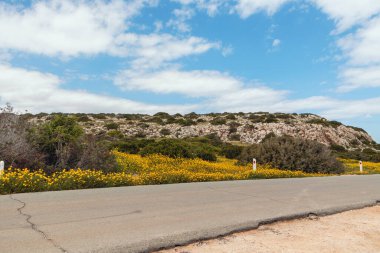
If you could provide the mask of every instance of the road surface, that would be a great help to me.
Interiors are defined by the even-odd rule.
[[[14,253],[25,252],[70,252],[145,252],[187,243],[197,240],[211,238],[234,232],[256,228],[261,224],[283,219],[305,217],[310,213],[324,215],[357,208],[374,205],[380,200],[380,175],[368,176],[340,176],[316,178],[284,179],[240,181],[197,183],[149,186],[143,186],[52,192],[17,194],[0,196],[0,252]]]

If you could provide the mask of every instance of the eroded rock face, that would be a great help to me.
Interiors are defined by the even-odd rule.
[[[328,120],[313,114],[278,114],[256,113],[241,113],[237,114],[197,115],[191,117],[193,125],[184,125],[183,123],[169,123],[180,121],[188,118],[181,116],[171,116],[171,121],[166,117],[159,118],[161,121],[157,123],[151,121],[157,121],[157,116],[141,115],[135,118],[128,117],[127,119],[122,115],[107,115],[102,118],[96,117],[96,115],[87,115],[88,120],[79,123],[85,128],[86,132],[98,134],[113,131],[107,128],[107,124],[112,123],[116,123],[118,127],[117,131],[127,136],[144,136],[148,138],[166,137],[173,138],[179,138],[203,136],[215,133],[224,141],[240,141],[248,144],[259,143],[269,134],[274,134],[278,136],[287,135],[316,141],[329,145],[333,144],[342,146],[349,149],[366,147],[374,142],[371,136],[361,129],[344,125],[338,122]],[[48,116],[44,116],[38,120],[43,121],[48,120]],[[33,121],[38,121],[34,117]]]

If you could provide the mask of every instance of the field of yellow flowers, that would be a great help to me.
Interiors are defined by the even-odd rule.
[[[380,174],[380,163],[370,162],[368,162],[364,161],[363,164],[363,171],[364,172],[360,173],[359,165],[359,161],[351,159],[339,159],[345,166],[345,174]]]
[[[117,161],[120,166],[120,171],[111,173],[107,173],[97,170],[91,170],[73,169],[57,172],[51,175],[45,174],[42,170],[38,171],[31,171],[27,169],[17,169],[11,168],[5,171],[4,175],[0,177],[0,194],[4,194],[26,192],[49,191],[124,186],[155,184],[162,184],[194,182],[259,179],[280,178],[303,177],[327,176],[323,174],[310,174],[299,171],[288,171],[276,169],[266,165],[259,165],[256,172],[252,171],[252,166],[242,166],[236,165],[236,160],[232,160],[224,158],[219,158],[217,162],[209,162],[199,159],[195,159],[171,158],[159,155],[151,155],[143,157],[139,155],[135,155],[114,151]],[[372,168],[373,173],[380,173],[380,164],[364,163],[365,168]],[[348,169],[348,173],[351,174],[351,162],[353,172],[355,162],[357,168],[357,161],[347,160],[342,160],[346,165]]]

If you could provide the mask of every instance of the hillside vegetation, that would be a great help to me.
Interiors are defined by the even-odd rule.
[[[358,159],[367,161],[365,173],[378,173],[378,163],[380,156],[378,146],[364,130],[344,126],[339,123],[323,120],[324,124],[315,122],[318,117],[314,115],[291,115],[294,119],[306,119],[300,123],[284,123],[291,116],[287,114],[220,114],[198,115],[194,113],[186,115],[171,115],[160,113],[154,116],[138,115],[69,115],[63,114],[39,115],[15,114],[10,106],[0,110],[0,159],[4,160],[8,169],[0,177],[0,193],[54,190],[133,185],[246,179],[334,175],[358,172]],[[237,137],[245,134],[256,135],[255,129],[245,132],[246,126],[241,124],[245,120],[249,120],[254,127],[280,127],[284,130],[289,124],[296,128],[306,125],[337,133],[349,131],[360,143],[353,147],[347,148],[337,143],[350,143],[342,137],[328,144],[308,138],[301,134],[293,136],[279,132],[265,132],[265,136],[257,142],[248,143]],[[197,130],[199,125],[209,130],[201,135],[173,136],[171,127],[179,126]],[[131,136],[125,129],[137,127],[147,130]],[[252,158],[257,158],[259,166],[257,172],[252,171]],[[95,124],[103,124],[101,128],[95,130],[87,126],[88,123]],[[222,134],[225,127],[229,128],[227,138]],[[148,135],[149,131],[158,131],[158,135]],[[310,118],[314,118],[314,122],[309,122]]]
[[[272,114],[263,112],[251,113],[219,113],[201,114],[191,113],[183,115],[179,114],[172,115],[162,112],[154,115],[128,114],[71,114],[69,115],[75,117],[87,133],[91,133],[96,135],[103,134],[108,134],[112,136],[118,136],[148,138],[182,138],[205,136],[211,134],[215,134],[224,142],[236,142],[247,144],[260,143],[266,136],[271,135],[281,136],[286,135],[316,141],[330,146],[333,145],[347,149],[355,149],[359,148],[372,147],[375,143],[365,130],[356,127],[346,126],[339,122],[335,121],[330,121],[313,114],[295,114],[276,113]],[[38,123],[43,123],[53,118],[57,114],[39,114],[37,115],[25,115],[31,122]]]

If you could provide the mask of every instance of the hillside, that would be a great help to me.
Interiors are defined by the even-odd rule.
[[[273,114],[261,112],[256,113],[226,113],[198,114],[192,113],[184,115],[177,114],[171,115],[164,113],[158,113],[154,115],[128,114],[74,114],[87,133],[102,134],[108,134],[116,136],[121,135],[133,137],[158,138],[162,137],[177,138],[181,138],[203,136],[215,133],[224,141],[233,142],[239,142],[247,144],[261,142],[266,136],[274,134],[278,136],[287,135],[307,139],[314,140],[327,145],[338,145],[350,149],[363,148],[368,147],[375,143],[371,136],[364,130],[359,128],[344,125],[336,121],[329,121],[319,116],[312,114],[291,114],[277,113]],[[38,123],[44,122],[49,119],[51,115],[41,113],[37,115],[29,115],[31,121]]]

